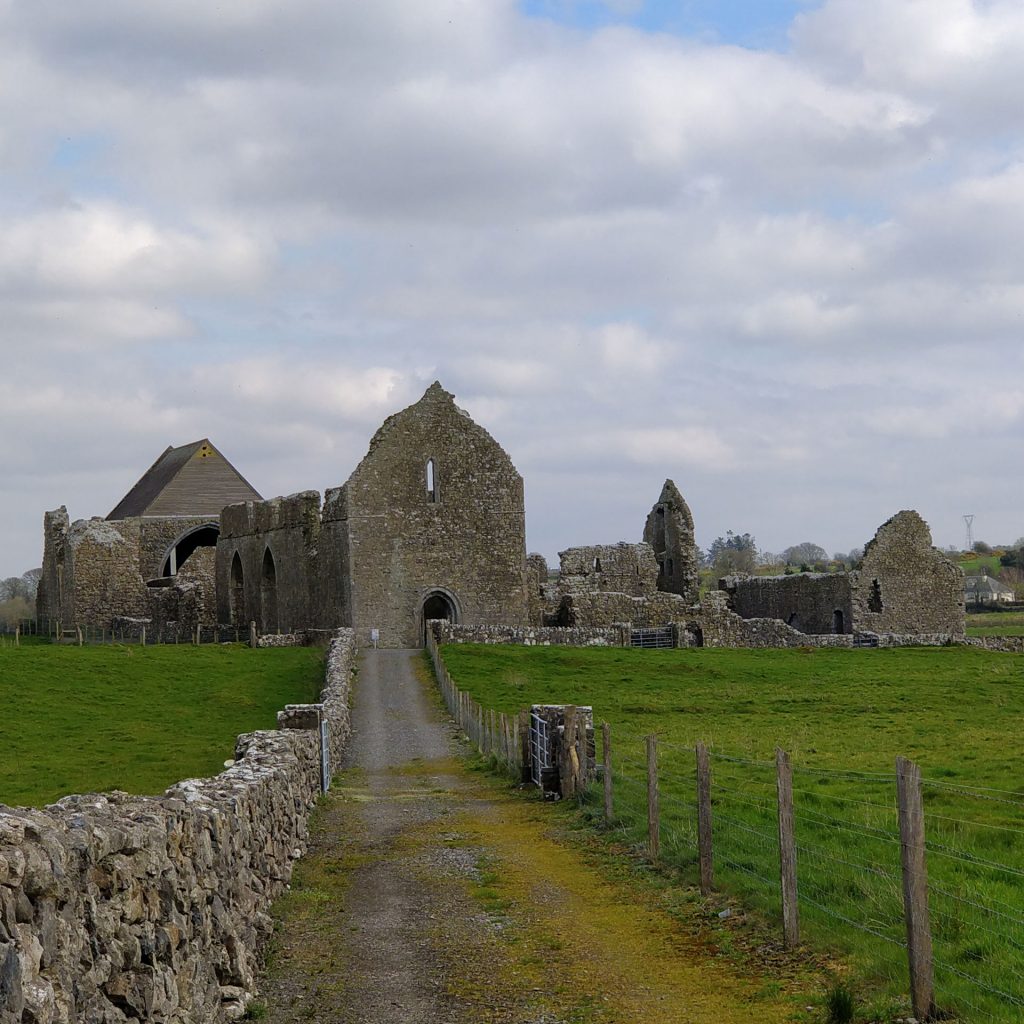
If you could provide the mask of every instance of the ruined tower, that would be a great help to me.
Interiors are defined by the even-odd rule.
[[[680,595],[690,603],[696,603],[698,596],[698,563],[692,515],[685,501],[673,481],[668,479],[645,524],[643,540],[652,547],[659,566],[657,590]]]

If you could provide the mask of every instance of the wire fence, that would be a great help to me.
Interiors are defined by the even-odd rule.
[[[707,822],[701,825],[701,773],[697,748],[656,740],[657,755],[654,780],[659,835],[651,837],[649,760],[641,748],[621,750],[606,764],[613,780],[614,810],[610,823],[645,852],[708,880],[784,922],[784,934],[796,925],[815,942],[837,940],[870,971],[897,989],[909,990],[917,1018],[948,1014],[965,1021],[1018,1021],[1024,1013],[1024,793],[963,785],[928,777],[900,791],[898,775],[823,768],[743,757],[716,750],[707,751]],[[785,879],[791,869],[794,906],[787,907]],[[914,806],[920,809],[920,828],[913,828]]]
[[[11,622],[0,622],[0,641],[9,644],[44,641],[74,645],[119,644],[153,645],[243,643],[251,643],[250,627],[246,625],[224,624],[208,624],[198,625],[177,622],[153,623],[148,620],[115,620],[111,627],[76,623],[68,624],[52,619],[24,619]]]

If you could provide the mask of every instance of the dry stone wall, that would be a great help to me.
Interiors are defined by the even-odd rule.
[[[156,799],[118,793],[68,797],[42,810],[0,808],[0,1024],[44,1024],[75,1021],[106,1024],[144,1018],[186,1024],[238,1019],[254,991],[258,954],[271,932],[270,903],[288,884],[294,862],[305,849],[309,813],[319,791],[320,763],[319,735],[315,730],[290,728],[239,736],[233,764],[215,778],[181,782]],[[328,648],[322,706],[312,706],[329,721],[331,764],[338,765],[349,731],[348,693],[354,655],[354,635],[343,629]],[[310,706],[286,709],[282,725],[310,715]]]
[[[629,627],[524,627],[469,625],[457,625],[440,619],[431,623],[438,644],[451,643],[511,644],[530,646],[627,646],[629,642]]]
[[[658,565],[652,548],[648,543],[632,544],[621,542],[616,544],[576,547],[560,552],[559,590],[563,593],[587,593],[612,592],[637,597],[644,597],[655,593],[657,589]]]

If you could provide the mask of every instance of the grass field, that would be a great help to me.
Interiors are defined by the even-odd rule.
[[[322,652],[310,649],[271,649],[254,651],[238,646],[103,646],[69,647],[46,644],[0,645],[0,751],[0,803],[39,806],[69,793],[122,789],[136,794],[158,794],[178,779],[215,775],[233,755],[236,734],[276,726],[276,712],[286,704],[316,700],[322,683]]]
[[[967,634],[971,636],[1019,636],[1024,635],[1024,613],[1017,611],[1006,611],[1002,612],[987,612],[969,613],[966,618]]]
[[[998,555],[978,555],[960,560],[958,563],[965,575],[979,575],[986,573],[990,576],[996,576],[1002,567]]]
[[[890,1012],[907,985],[893,772],[898,753],[920,762],[924,776],[937,989],[940,1006],[969,1020],[1017,1020],[1024,998],[1024,786],[1017,738],[1024,723],[1024,661],[1017,657],[962,648],[879,650],[715,650],[661,651],[450,645],[442,651],[455,682],[486,706],[509,712],[535,702],[593,704],[596,720],[612,723],[618,812],[624,838],[639,844],[643,837],[643,736],[658,733],[665,856],[696,877],[693,744],[701,739],[713,747],[716,877],[721,887],[773,916],[777,911],[778,874],[773,753],[780,745],[793,757],[803,929],[811,942],[837,948],[848,957],[865,992],[873,993],[876,1013]]]

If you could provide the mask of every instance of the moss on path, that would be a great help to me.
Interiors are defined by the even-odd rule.
[[[692,930],[661,908],[651,892],[606,870],[577,845],[553,835],[551,808],[516,794],[507,784],[471,771],[458,758],[434,758],[365,771],[357,768],[338,779],[317,817],[310,854],[298,865],[291,892],[277,905],[278,930],[264,986],[267,1016],[273,1021],[566,1024],[788,1021],[807,998],[762,978],[743,977],[735,963],[713,957]],[[426,704],[439,729],[438,715]]]

